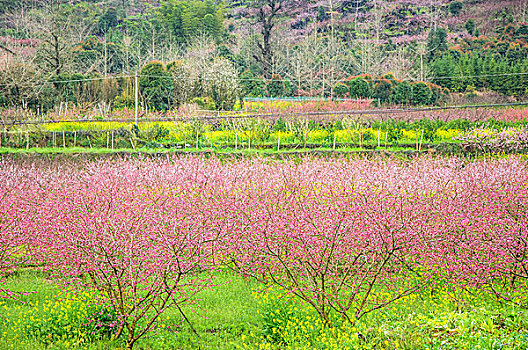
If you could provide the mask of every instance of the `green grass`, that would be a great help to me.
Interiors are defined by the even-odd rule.
[[[134,154],[141,153],[152,154],[156,153],[185,154],[192,153],[200,153],[258,155],[293,154],[305,153],[307,154],[321,152],[329,153],[333,152],[340,153],[369,153],[374,151],[391,153],[400,152],[416,152],[416,149],[405,147],[384,147],[374,150],[362,148],[341,147],[333,149],[332,147],[304,148],[284,148],[279,150],[275,149],[262,149],[257,146],[249,149],[247,147],[243,148],[212,148],[208,147],[200,148],[190,148],[180,149],[174,148],[170,149],[164,148],[138,148],[135,150],[131,148],[121,148],[117,149],[101,148],[85,148],[77,147],[55,148],[54,147],[21,149],[13,148],[0,148],[0,154],[62,154],[100,154],[129,153]],[[429,151],[426,149],[421,149],[422,154]]]
[[[235,275],[227,273],[217,273],[216,280],[218,286],[211,290],[207,289],[201,292],[199,296],[199,304],[192,308],[188,307],[183,310],[198,333],[199,337],[194,334],[186,323],[182,323],[181,314],[175,309],[171,309],[164,314],[162,323],[165,327],[150,333],[137,344],[137,348],[152,349],[231,349],[243,333],[249,333],[258,329],[259,319],[252,292],[258,286],[252,281],[246,281]],[[36,305],[42,305],[48,300],[59,294],[59,287],[46,280],[42,274],[35,272],[28,271],[15,278],[11,278],[7,284],[11,290],[39,292],[20,298],[24,303],[14,300],[9,300],[0,306],[0,349],[69,349],[70,345],[52,345],[48,347],[37,339],[21,337],[20,332],[14,332],[11,321],[15,320],[31,324],[30,320],[20,320],[34,310]],[[101,349],[117,349],[124,348],[123,341],[102,341],[74,348]],[[46,314],[36,313],[42,316]]]
[[[184,309],[199,336],[194,335],[187,323],[182,322],[179,312],[173,309],[166,312],[161,323],[165,326],[150,333],[136,344],[137,349],[240,349],[244,348],[287,349],[472,349],[508,349],[515,350],[528,349],[528,311],[498,303],[486,294],[458,294],[458,302],[445,290],[428,290],[408,298],[392,306],[371,314],[359,321],[354,328],[347,328],[341,331],[338,346],[335,339],[328,336],[328,329],[319,327],[316,315],[309,307],[294,300],[289,300],[279,292],[260,293],[258,299],[253,292],[263,287],[252,280],[246,280],[230,272],[216,272],[218,287],[201,292],[197,307]],[[0,308],[0,349],[124,349],[123,340],[86,343],[82,346],[54,343],[47,345],[42,340],[26,335],[21,329],[33,324],[32,317],[44,319],[48,313],[43,310],[47,300],[52,300],[60,293],[60,288],[47,279],[45,275],[36,271],[26,270],[8,280],[8,288],[20,291],[39,291],[23,297],[24,304],[14,300],[4,301]],[[14,321],[20,325],[17,332],[13,327]]]

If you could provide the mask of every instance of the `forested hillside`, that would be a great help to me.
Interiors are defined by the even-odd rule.
[[[231,109],[241,97],[307,96],[369,98],[381,104],[423,105],[453,102],[453,96],[464,97],[479,96],[490,101],[519,100],[528,93],[528,1],[430,0],[246,0],[232,1],[194,0],[122,1],[0,0],[0,105],[46,110],[66,101],[76,104],[105,103],[111,108],[129,107],[133,104],[132,75],[139,70],[142,103],[151,108],[166,110],[193,102],[204,108]]]

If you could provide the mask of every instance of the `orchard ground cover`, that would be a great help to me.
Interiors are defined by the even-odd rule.
[[[181,320],[181,313],[169,309],[156,327],[138,342],[138,348],[149,349],[298,349],[396,349],[522,349],[528,347],[528,316],[524,310],[498,303],[485,295],[465,296],[460,303],[445,290],[425,291],[358,323],[355,331],[341,332],[339,348],[332,334],[326,332],[312,310],[298,303],[282,299],[278,292],[263,293],[259,285],[232,274],[217,274],[219,285],[212,291],[204,291],[199,299],[200,307],[187,314],[199,337]],[[80,326],[84,319],[84,311],[92,306],[88,303],[80,303],[61,297],[59,289],[51,284],[44,275],[33,272],[23,272],[10,280],[9,285],[20,290],[38,290],[39,292],[24,298],[25,304],[8,301],[0,305],[2,317],[0,347],[9,349],[123,349],[123,341],[107,339],[102,331],[99,338]],[[365,341],[359,341],[358,333],[365,337]],[[62,315],[60,322],[57,314]]]
[[[367,116],[347,116],[334,120],[322,120],[318,121],[307,119],[302,116],[289,116],[277,119],[253,118],[206,120],[197,119],[186,121],[141,122],[137,130],[132,122],[104,122],[100,121],[84,122],[60,122],[49,124],[13,125],[0,129],[0,147],[12,152],[17,149],[56,148],[79,148],[90,149],[94,148],[142,150],[159,149],[227,150],[260,149],[277,150],[328,147],[335,149],[351,148],[366,149],[387,149],[401,146],[420,150],[443,144],[462,144],[460,151],[523,153],[528,149],[527,127],[525,118],[511,120],[507,118],[507,113],[500,119],[487,118],[473,120],[467,116],[462,119],[435,119],[434,113],[419,119],[395,119],[382,115],[372,119]]]
[[[15,348],[197,348],[446,349],[522,349],[527,347],[528,219],[525,214],[528,201],[528,166],[521,157],[473,160],[423,157],[411,160],[379,159],[305,159],[301,161],[278,161],[260,158],[229,161],[192,157],[79,162],[2,161],[0,190],[2,298],[0,325],[1,344]]]

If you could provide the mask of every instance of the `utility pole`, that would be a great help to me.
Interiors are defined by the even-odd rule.
[[[331,62],[337,57],[333,56],[335,55],[334,47],[335,49],[335,44],[334,21],[334,16],[335,12],[333,6],[333,2],[334,1],[330,0],[329,9],[330,9],[331,23],[331,35],[329,44],[330,54],[330,67],[331,71],[330,86],[330,96],[332,100],[334,96],[334,71],[335,65]]]
[[[138,104],[139,96],[138,77],[138,73],[136,69],[135,74],[135,127],[137,131],[138,129]]]

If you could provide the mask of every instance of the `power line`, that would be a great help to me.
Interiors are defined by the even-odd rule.
[[[479,78],[495,77],[514,76],[521,76],[528,75],[528,72],[519,72],[515,73],[507,73],[489,74],[466,76],[462,75],[458,76],[435,77],[433,77],[428,80],[435,80],[454,79],[458,79]]]
[[[4,86],[9,87],[9,86],[28,87],[34,87],[41,86],[49,84],[60,84],[80,82],[84,82],[97,81],[128,78],[133,78],[135,75],[127,75],[123,76],[119,76],[107,76],[90,78],[82,79],[60,80],[42,81],[25,84],[10,83],[10,84],[6,83],[0,84],[0,86]]]
[[[500,73],[496,74],[476,75],[461,75],[455,76],[433,77],[426,79],[429,81],[435,80],[456,79],[465,79],[478,78],[493,77],[516,76],[521,76],[528,75],[528,72],[520,72],[516,73]],[[330,79],[319,79],[321,78],[313,79],[308,78],[302,79],[298,79],[294,78],[290,79],[286,79],[284,78],[280,79],[270,78],[272,79],[256,78],[237,78],[237,80],[242,81],[260,81],[264,80],[277,81],[286,81],[293,82],[301,81],[305,82],[318,81],[327,81]],[[170,76],[148,75],[139,75],[140,77],[155,78],[169,79],[174,77]],[[388,80],[387,78],[382,76],[383,77],[372,77],[371,79],[374,81]],[[420,82],[418,80],[407,78],[408,79],[396,79],[399,81]],[[201,78],[207,80],[211,80],[214,78]],[[341,81],[346,81],[346,79],[335,79]],[[176,80],[180,78],[181,77],[176,77]],[[362,77],[360,75],[356,77]]]
[[[62,84],[80,82],[100,81],[103,80],[134,78],[134,75],[120,75],[116,76],[109,76],[92,78],[63,80],[39,81],[27,84],[7,83],[0,84],[0,86],[10,87],[8,86],[29,87],[41,86],[48,84]],[[445,80],[449,79],[458,80],[478,78],[504,77],[511,76],[528,76],[528,72],[515,72],[510,73],[487,74],[481,75],[462,75],[454,76],[432,77],[428,78],[427,81]],[[301,81],[302,82],[317,82],[328,81],[331,79],[311,78],[307,78],[299,79],[295,78],[289,79],[284,78],[278,79],[274,78],[270,79],[258,78],[242,78],[236,77],[235,80],[242,81],[261,81],[265,80],[286,82],[285,81],[293,83]],[[138,77],[179,80],[184,80],[188,78],[184,76],[160,75],[138,75]],[[387,80],[387,77],[373,77],[368,80],[378,81]],[[398,81],[415,82],[419,82],[419,80],[407,78],[405,79],[397,79]],[[215,80],[215,78],[202,77],[199,79],[207,81]],[[347,79],[336,79],[334,80],[343,82]]]

